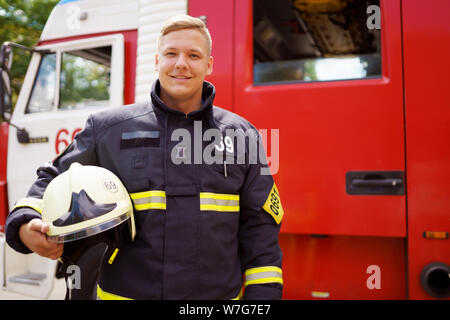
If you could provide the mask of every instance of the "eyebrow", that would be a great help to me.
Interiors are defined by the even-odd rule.
[[[170,47],[166,47],[168,48],[164,48],[163,52],[169,51],[172,50],[178,51],[179,49],[180,48]],[[200,54],[202,54],[204,53],[200,50],[194,49],[190,49],[187,51]]]

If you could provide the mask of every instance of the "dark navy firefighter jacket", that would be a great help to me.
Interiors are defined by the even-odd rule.
[[[19,201],[8,217],[6,234],[8,245],[25,254],[31,251],[19,240],[18,229],[23,223],[40,216],[35,199],[41,199],[48,183],[55,177],[69,168],[73,162],[104,167],[117,175],[128,191],[133,202],[137,233],[134,242],[124,242],[112,263],[104,263],[97,286],[97,294],[100,299],[231,299],[241,297],[244,287],[244,299],[280,299],[282,294],[282,255],[278,241],[282,210],[277,189],[271,175],[261,175],[261,169],[266,168],[265,156],[257,161],[250,162],[249,136],[244,142],[245,163],[237,161],[238,145],[231,145],[226,130],[253,130],[260,144],[260,137],[248,121],[229,111],[213,106],[215,90],[212,84],[204,82],[201,108],[187,115],[166,106],[159,98],[160,85],[158,79],[151,90],[151,103],[121,107],[93,114],[88,118],[85,127],[56,159],[38,169],[38,177],[25,198]],[[227,141],[221,144],[211,139],[216,147],[212,154],[225,156],[229,152],[227,163],[198,163],[199,145],[201,153],[212,141],[204,141],[195,126],[204,132],[209,129],[218,129]],[[180,128],[191,134],[191,145],[179,137]]]

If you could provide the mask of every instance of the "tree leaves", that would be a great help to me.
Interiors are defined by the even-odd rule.
[[[0,0],[0,44],[9,41],[21,44],[30,47],[34,47],[37,43],[46,21],[52,9],[60,0]],[[19,49],[13,49],[14,56],[12,68],[10,76],[11,80],[13,105],[15,105],[31,56],[29,53]]]

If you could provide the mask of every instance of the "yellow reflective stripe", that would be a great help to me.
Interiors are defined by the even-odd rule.
[[[114,294],[106,292],[101,289],[99,285],[97,285],[97,295],[98,299],[103,300],[134,300],[129,298],[124,297]]]
[[[200,198],[208,198],[226,200],[235,200],[239,201],[239,195],[229,194],[222,194],[206,192],[201,192],[200,194]]]
[[[256,279],[253,280],[245,281],[245,286],[256,284],[274,283],[278,283],[283,284],[283,282],[282,278],[276,277],[270,277],[266,278]]]
[[[232,212],[240,212],[239,201],[239,195],[233,194],[223,194],[207,192],[200,192],[200,211],[209,211]]]
[[[259,267],[247,269],[245,272],[245,281],[244,285],[246,286],[254,284],[274,283],[278,283],[283,284],[282,276],[282,272],[281,268],[274,266],[266,266],[264,267]]]
[[[13,209],[13,210],[17,208],[24,207],[29,207],[42,214],[43,206],[43,201],[42,199],[32,198],[24,198],[17,201]]]
[[[157,190],[150,190],[148,191],[139,192],[135,193],[131,193],[130,196],[133,202],[135,210],[138,211],[153,209],[159,209],[166,210],[166,195],[165,191]]]
[[[200,210],[203,211],[217,211],[234,212],[238,212],[240,211],[240,207],[238,206],[228,206],[210,205],[200,205]]]
[[[243,296],[243,288],[245,287],[241,287],[240,291],[237,297],[236,297],[230,300],[241,300]]]
[[[166,197],[165,191],[154,190],[152,191],[146,191],[134,193],[131,193],[130,196],[133,200],[147,197],[152,197],[156,196],[161,197]]]
[[[271,272],[269,271],[276,272],[282,274],[282,269],[278,267],[274,266],[267,266],[265,267],[259,267],[251,268],[246,270],[245,273],[246,276],[257,273],[264,272]]]

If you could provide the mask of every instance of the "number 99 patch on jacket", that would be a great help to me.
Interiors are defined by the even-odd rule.
[[[263,206],[263,209],[271,215],[274,219],[277,224],[280,224],[284,214],[284,211],[281,204],[279,193],[275,184],[275,182],[268,197]]]

